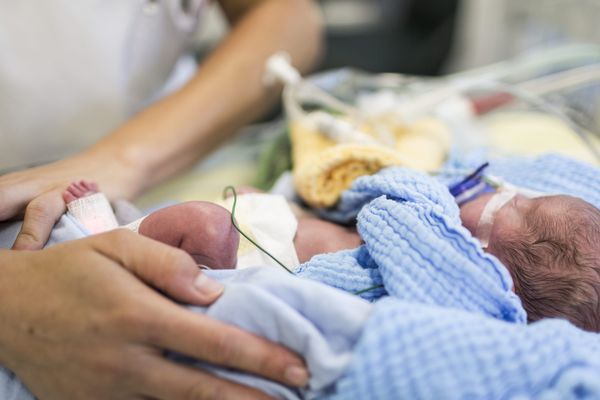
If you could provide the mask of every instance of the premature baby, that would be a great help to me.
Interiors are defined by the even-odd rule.
[[[461,221],[474,237],[478,238],[487,252],[497,257],[507,268],[513,279],[515,292],[520,298],[531,322],[544,318],[558,317],[567,319],[583,329],[600,332],[600,211],[592,205],[578,198],[564,195],[546,195],[502,184],[498,188],[487,187],[484,191],[459,202]],[[303,260],[308,260],[315,254],[347,248],[355,248],[360,242],[360,238],[355,231],[315,218],[301,218],[294,243]]]
[[[521,299],[531,321],[552,317],[565,318],[585,330],[600,331],[600,210],[580,199],[569,196],[534,196],[515,193],[509,196],[501,190],[481,194],[461,203],[461,219],[464,225],[474,236],[479,238],[488,252],[496,256],[507,267],[514,281],[514,290]],[[214,268],[232,268],[236,266],[239,235],[231,223],[231,214],[224,208],[209,202],[188,202],[164,208],[149,215],[134,225],[139,233],[187,251],[201,264]],[[354,229],[344,227],[306,215],[300,215],[293,242],[299,262],[307,262],[313,255],[358,247],[362,241]],[[65,200],[69,205],[77,198],[95,193],[98,188],[83,182],[71,187],[65,194]]]

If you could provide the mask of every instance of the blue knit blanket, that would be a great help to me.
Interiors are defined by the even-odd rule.
[[[600,335],[582,331],[563,320],[545,320],[527,326],[525,311],[511,289],[512,281],[505,267],[494,257],[483,252],[478,243],[461,224],[458,209],[446,186],[457,177],[446,174],[433,178],[404,168],[391,168],[372,176],[358,179],[349,191],[345,192],[338,207],[327,215],[339,222],[357,217],[358,230],[365,243],[356,250],[318,256],[302,266],[299,275],[351,292],[379,285],[385,288],[363,292],[362,297],[376,302],[373,313],[357,346],[351,366],[337,384],[333,398],[340,399],[488,399],[506,398],[581,399],[600,398]],[[493,164],[489,172],[514,184],[543,192],[572,194],[600,207],[600,169],[557,156],[546,156],[531,160],[508,160]],[[449,164],[448,169],[474,167],[482,160],[474,159]]]

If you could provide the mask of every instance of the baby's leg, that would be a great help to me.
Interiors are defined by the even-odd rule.
[[[183,249],[191,255],[197,263],[213,268],[234,268],[237,261],[237,252],[239,241],[239,235],[231,223],[231,214],[224,208],[212,203],[198,201],[194,201],[163,208],[147,216],[141,223],[139,227],[139,233],[167,244]]]
[[[299,261],[302,263],[311,259],[314,255],[339,251],[346,249],[352,249],[361,245],[361,241],[360,237],[354,228],[348,228],[323,220],[313,217],[300,217],[298,220],[298,227],[294,242]]]

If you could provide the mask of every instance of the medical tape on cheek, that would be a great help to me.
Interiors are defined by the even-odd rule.
[[[508,188],[503,188],[489,200],[484,208],[477,226],[475,235],[480,241],[483,248],[488,248],[494,221],[497,212],[513,198],[517,195],[517,191],[512,187]]]

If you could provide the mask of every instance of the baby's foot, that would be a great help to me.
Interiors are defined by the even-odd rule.
[[[67,189],[63,194],[63,198],[66,204],[68,204],[77,199],[92,195],[99,192],[98,185],[95,183],[82,180],[80,181],[71,183]]]
[[[118,223],[106,196],[100,192],[96,183],[83,181],[72,183],[63,194],[63,198],[67,206],[68,212],[79,221],[90,233],[94,234],[103,232],[114,229],[118,227]]]

